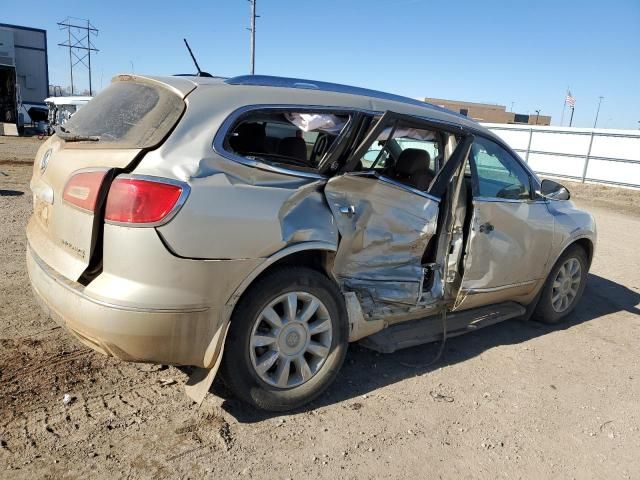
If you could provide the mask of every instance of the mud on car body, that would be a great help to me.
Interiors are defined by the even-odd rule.
[[[201,400],[219,369],[226,383],[242,399],[263,409],[280,410],[295,408],[315,398],[333,381],[344,359],[348,342],[359,341],[382,353],[435,340],[442,335],[441,315],[446,312],[450,336],[518,316],[532,315],[545,322],[556,322],[571,312],[582,294],[596,241],[592,216],[575,208],[563,186],[539,179],[503,141],[471,120],[422,102],[379,92],[328,83],[258,76],[223,79],[195,77],[147,77],[122,75],[78,113],[37,153],[31,184],[35,209],[28,226],[28,271],[36,295],[50,315],[90,347],[123,360],[196,366],[188,392]]]

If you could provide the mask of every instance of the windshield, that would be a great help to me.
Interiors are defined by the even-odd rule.
[[[90,141],[94,145],[109,147],[149,148],[157,145],[177,122],[184,109],[184,103],[178,95],[158,85],[128,81],[116,81],[70,117],[59,134],[60,138],[70,141]]]

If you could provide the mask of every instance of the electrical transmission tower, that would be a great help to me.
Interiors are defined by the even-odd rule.
[[[64,20],[57,23],[59,30],[67,30],[67,39],[66,43],[59,43],[58,45],[69,49],[70,76],[71,88],[71,94],[74,95],[74,78],[73,76],[74,66],[80,64],[88,69],[89,79],[89,93],[93,96],[92,85],[91,56],[93,52],[98,52],[99,50],[95,48],[91,39],[92,36],[97,36],[99,30],[92,25],[89,20],[77,19],[72,17],[68,17]],[[81,25],[84,21],[87,25]],[[81,23],[76,25],[74,22]]]

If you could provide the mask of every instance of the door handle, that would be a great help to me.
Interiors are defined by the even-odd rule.
[[[485,233],[488,234],[494,230],[494,226],[488,222],[485,223],[479,226],[479,230],[481,233]]]
[[[344,215],[345,215],[350,218],[355,214],[355,208],[352,204],[348,206],[343,206],[339,208],[339,212]]]

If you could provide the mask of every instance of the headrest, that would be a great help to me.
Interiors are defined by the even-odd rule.
[[[307,162],[307,148],[306,143],[303,138],[297,137],[287,137],[280,140],[278,147],[278,154],[301,160]]]
[[[428,152],[421,149],[409,148],[402,151],[397,161],[395,169],[396,173],[404,175],[412,175],[419,172],[423,172],[429,169],[430,165],[430,156]]]

